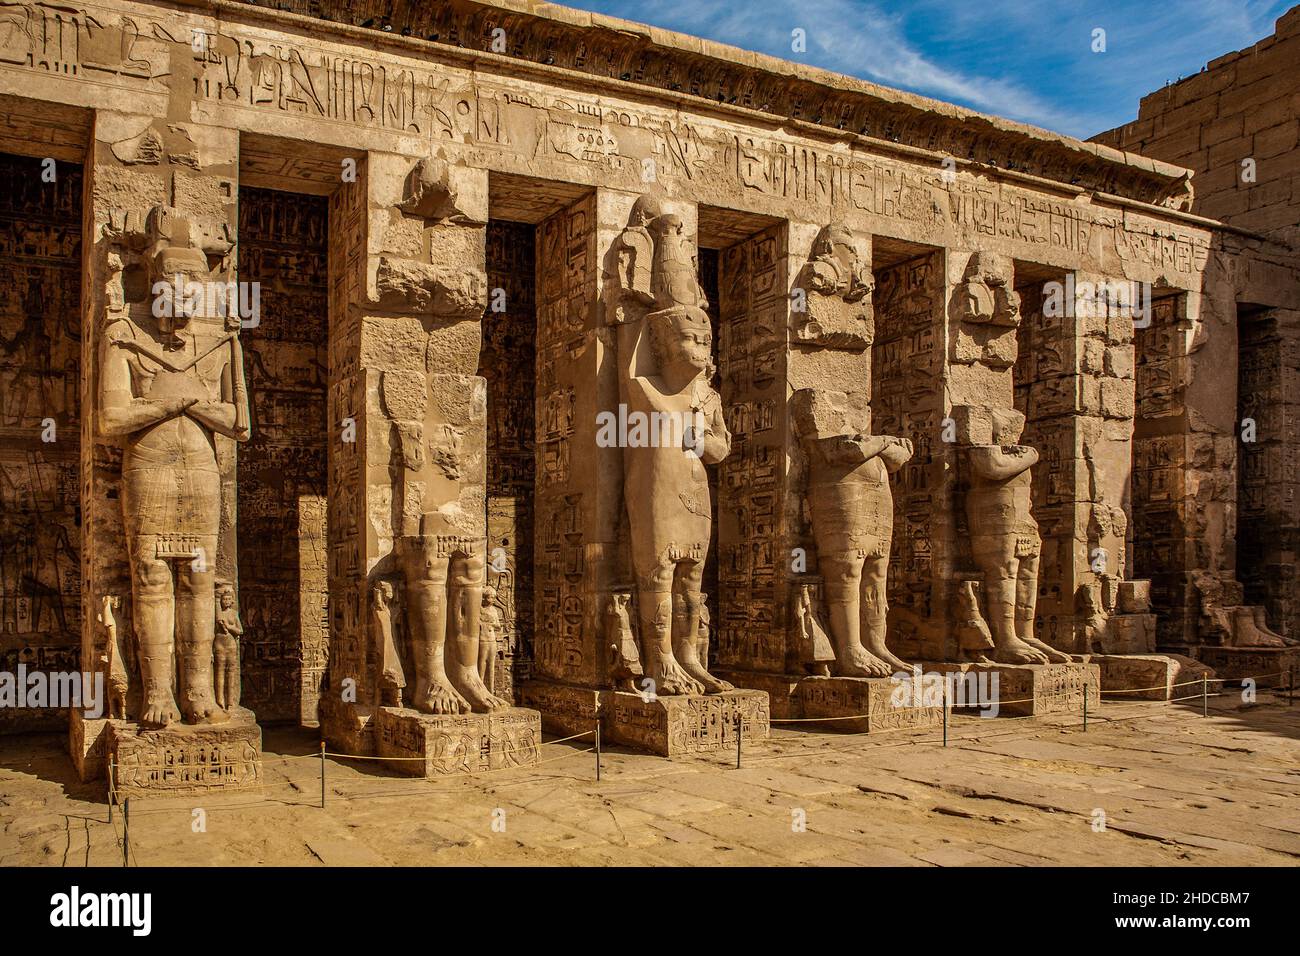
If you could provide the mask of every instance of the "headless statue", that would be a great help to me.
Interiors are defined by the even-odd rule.
[[[993,445],[974,445],[968,450],[971,478],[966,494],[966,511],[973,559],[982,572],[987,618],[994,645],[993,658],[1000,663],[1021,664],[1068,662],[1070,657],[1033,636],[1041,540],[1031,509],[1031,468],[1039,459],[1034,448],[1017,444],[1024,425],[1024,415],[1010,409],[992,409]]]
[[[846,393],[808,389],[795,393],[795,423],[809,460],[808,496],[835,656],[834,670],[839,676],[880,677],[909,669],[908,665],[890,652],[886,644],[887,612],[886,582],[893,528],[893,504],[890,479],[914,454],[910,440],[895,437],[866,435],[853,430]],[[858,415],[865,421],[870,411],[861,408]]]
[[[216,458],[215,435],[246,441],[250,433],[242,357],[235,333],[193,328],[188,303],[166,299],[157,330],[145,328],[126,318],[106,329],[101,365],[99,429],[102,435],[124,437],[121,477],[121,495],[142,681],[144,726],[163,727],[183,716],[188,724],[215,723],[228,719],[216,697],[213,679],[213,644],[216,617],[214,579],[221,514],[221,477]],[[156,208],[150,216],[151,230],[158,238],[150,261],[155,282],[209,282],[211,277],[203,250],[181,243],[187,225],[170,213]],[[173,690],[173,669],[179,685]]]

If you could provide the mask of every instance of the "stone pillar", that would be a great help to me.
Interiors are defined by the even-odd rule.
[[[216,341],[239,330],[238,296],[228,297],[235,287],[238,174],[238,134],[234,130],[176,122],[172,120],[101,110],[96,114],[85,170],[83,238],[82,396],[82,580],[83,604],[82,669],[104,673],[106,689],[126,685],[124,699],[111,710],[135,722],[142,714],[130,567],[127,559],[121,484],[121,461],[126,439],[102,434],[101,374],[109,328],[131,326],[141,329],[144,343],[158,327],[154,269],[159,246],[198,248],[206,257],[211,286],[228,296],[205,295],[191,326],[199,342]],[[238,587],[235,538],[236,442],[223,434],[213,435],[220,478],[220,527],[214,563],[216,580]],[[106,720],[87,720],[74,709],[71,724],[71,753],[84,780],[103,771]],[[244,779],[256,769],[240,765],[229,776]]]
[[[586,688],[603,686],[606,658],[600,639],[603,604],[613,584],[625,576],[617,549],[622,509],[620,448],[596,445],[596,420],[599,411],[618,408],[618,389],[611,329],[605,325],[599,305],[604,281],[598,249],[613,243],[622,195],[601,190],[552,215],[537,226],[536,484],[534,529],[535,677]]]
[[[1153,620],[1146,614],[1121,618],[1119,603],[1132,610],[1142,605],[1147,584],[1128,582],[1127,543],[1134,413],[1134,379],[1133,314],[1115,295],[1132,287],[1095,275],[1074,272],[1047,285],[1031,284],[1020,288],[1022,319],[1015,376],[1016,406],[1027,418],[1024,443],[1038,449],[1041,461],[1034,471],[1033,494],[1043,545],[1037,612],[1039,637],[1068,653],[1151,653],[1154,649]]]
[[[714,657],[736,685],[770,690],[774,703],[784,696],[780,681],[760,681],[759,674],[784,676],[798,671],[798,648],[791,642],[790,593],[792,578],[812,572],[816,558],[807,529],[799,530],[803,501],[791,489],[791,463],[797,460],[797,440],[790,429],[788,397],[792,389],[811,384],[842,356],[809,357],[792,379],[796,356],[790,352],[791,286],[819,229],[815,224],[790,222],[772,226],[723,250],[719,258],[719,333],[717,347],[721,394],[732,439],[732,452],[720,465],[717,510],[719,584],[718,607],[713,609],[717,640]]]
[[[382,635],[373,622],[372,594],[384,582],[396,592],[397,624],[410,609],[394,544],[398,536],[424,533],[485,557],[485,383],[476,373],[486,292],[484,265],[487,206],[487,171],[371,151],[330,198],[329,520],[330,634],[329,686],[321,701],[322,732],[332,745],[351,753],[372,754],[377,750],[372,720],[384,700],[380,687],[385,666]],[[421,468],[419,481],[401,479],[406,461]],[[442,520],[435,530],[423,516],[435,512]],[[415,688],[408,674],[407,695]]]
[[[890,647],[905,659],[943,659],[950,634],[946,616],[955,565],[954,500],[955,455],[951,432],[944,432],[954,402],[945,383],[948,360],[948,300],[952,292],[945,263],[952,253],[940,249],[877,272],[874,299],[876,333],[872,351],[872,432],[909,438],[913,445],[913,456],[893,478],[894,526],[888,581]],[[958,265],[958,277],[965,264],[965,256]]]

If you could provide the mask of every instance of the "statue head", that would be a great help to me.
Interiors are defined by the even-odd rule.
[[[386,580],[378,580],[372,588],[372,596],[376,607],[380,609],[384,609],[388,607],[391,602],[394,595],[394,589],[392,583]]]
[[[487,607],[493,605],[496,600],[498,592],[496,587],[490,584],[485,584],[483,589],[482,606]]]
[[[651,313],[647,318],[652,352],[660,369],[666,371],[674,368],[691,369],[711,376],[713,371],[712,354],[712,332],[708,317],[700,308],[679,305]]]
[[[874,281],[870,270],[859,256],[852,231],[845,226],[833,223],[822,228],[813,244],[809,264],[813,289],[824,294],[834,294],[842,296],[847,302],[857,302],[873,291]]]
[[[217,585],[217,593],[221,609],[228,610],[234,606],[235,596],[234,586],[228,582],[222,582]]]
[[[629,217],[629,225],[633,227],[645,227],[652,221],[663,216],[663,208],[660,198],[652,194],[647,193],[639,197],[633,204]]]

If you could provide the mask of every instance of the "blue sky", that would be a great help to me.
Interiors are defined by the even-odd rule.
[[[844,73],[1084,138],[1136,118],[1139,97],[1173,80],[1199,71],[1206,62],[1226,52],[1247,46],[1272,33],[1274,21],[1296,0],[1113,0],[1077,3],[1063,9],[1066,0],[662,0],[564,0],[567,5],[671,29]],[[806,53],[791,52],[791,31],[797,27],[806,31]],[[1106,52],[1091,50],[1095,28],[1105,29]]]

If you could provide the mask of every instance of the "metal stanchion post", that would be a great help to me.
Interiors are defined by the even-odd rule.
[[[1295,687],[1295,666],[1291,665],[1288,670],[1289,679],[1288,694],[1288,706],[1292,706],[1294,703]]]
[[[326,772],[325,749],[326,745],[324,740],[320,741],[320,762],[321,808],[325,808],[326,804]]]
[[[942,700],[943,747],[948,747],[948,723],[950,706],[950,702],[948,698],[948,683],[945,679]]]
[[[595,717],[595,730],[596,778],[598,783],[601,779],[601,726],[599,716]]]
[[[1088,701],[1090,689],[1090,685],[1085,681],[1083,700],[1083,729],[1086,733],[1087,726],[1088,710]]]
[[[129,812],[130,798],[128,797],[124,800],[123,809],[123,867],[129,867]]]
[[[1208,676],[1203,673],[1202,678],[1202,694],[1203,716],[1208,717]]]
[[[743,719],[738,712],[736,719],[736,738],[737,742],[736,757],[736,765],[737,769],[741,769],[741,754],[743,731]]]
[[[108,802],[108,821],[111,825],[113,821],[113,808],[115,799],[114,762],[111,754],[107,760]]]

